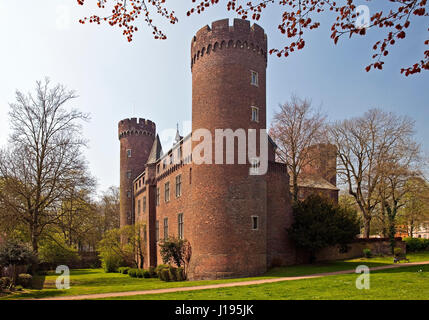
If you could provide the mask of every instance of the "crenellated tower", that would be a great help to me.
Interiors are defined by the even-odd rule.
[[[217,278],[264,273],[267,266],[267,193],[265,176],[255,176],[249,175],[250,164],[246,154],[246,164],[238,164],[237,149],[237,139],[235,139],[235,160],[233,164],[192,164],[192,216],[186,219],[193,228],[185,231],[190,235],[193,251],[190,272],[192,278]],[[258,129],[266,130],[266,88],[267,38],[262,28],[255,24],[251,26],[249,20],[235,19],[230,27],[228,19],[213,22],[211,26],[205,26],[196,33],[191,42],[192,93],[192,131],[194,136],[197,129],[208,129],[214,138],[216,129],[244,129],[247,135],[249,129]],[[193,148],[200,142],[193,141]]]
[[[156,126],[154,122],[140,118],[122,119],[118,124],[118,135],[120,142],[120,227],[134,223],[133,206],[133,181],[145,168],[156,134]]]

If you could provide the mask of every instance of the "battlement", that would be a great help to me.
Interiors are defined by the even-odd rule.
[[[154,136],[156,132],[156,127],[155,123],[149,120],[141,118],[130,118],[119,121],[118,126],[118,136],[120,140],[123,136],[133,135],[147,135]]]
[[[266,60],[267,56],[267,37],[263,28],[256,24],[251,25],[250,21],[241,19],[234,19],[232,27],[229,24],[229,19],[224,19],[212,22],[211,26],[207,25],[200,29],[193,38],[191,44],[191,67],[202,57],[218,50],[230,48],[246,49],[262,57]]]

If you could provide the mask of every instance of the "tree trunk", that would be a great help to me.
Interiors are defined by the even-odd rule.
[[[367,238],[367,240],[370,236],[370,225],[371,219],[366,217],[364,217],[364,238]]]

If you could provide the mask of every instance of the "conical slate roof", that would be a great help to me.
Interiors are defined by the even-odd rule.
[[[150,152],[148,159],[147,164],[151,164],[156,163],[157,160],[161,157],[163,153],[162,148],[159,137],[159,135],[157,134]]]

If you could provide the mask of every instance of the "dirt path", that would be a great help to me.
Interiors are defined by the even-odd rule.
[[[351,270],[347,270],[323,273],[308,275],[304,276],[286,277],[267,279],[255,280],[208,285],[172,288],[137,291],[118,292],[94,294],[67,296],[55,297],[39,299],[37,300],[73,300],[94,299],[114,297],[122,297],[138,295],[154,294],[158,294],[176,292],[190,291],[221,288],[244,286],[287,281],[316,278],[333,275],[337,275],[355,273],[355,269]],[[418,262],[388,265],[370,268],[370,271],[374,271],[388,269],[393,269],[402,267],[406,267],[418,265],[428,265],[429,261]]]

